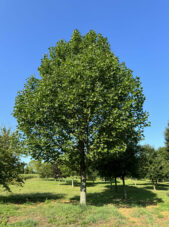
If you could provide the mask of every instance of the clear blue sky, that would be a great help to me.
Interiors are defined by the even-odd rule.
[[[164,131],[169,119],[169,0],[163,0],[89,0],[81,1],[75,0],[0,0],[0,126],[4,125],[13,129],[16,127],[16,121],[11,114],[14,104],[17,91],[22,89],[26,79],[32,74],[38,75],[37,69],[44,54],[48,52],[48,48],[61,39],[69,40],[74,29],[78,29],[83,34],[87,33],[90,29],[94,29],[97,33],[101,33],[108,38],[112,50],[120,59],[120,61],[124,61],[128,67],[134,71],[134,76],[140,77],[146,98],[145,108],[150,114],[151,127],[145,130],[145,141],[142,143],[147,143],[157,148],[164,145]]]

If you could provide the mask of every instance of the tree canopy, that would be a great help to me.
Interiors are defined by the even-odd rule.
[[[45,54],[39,67],[40,79],[31,76],[25,85],[23,90],[19,92],[15,102],[14,115],[18,122],[18,129],[20,129],[25,137],[27,146],[32,156],[36,159],[40,158],[46,161],[56,160],[64,153],[73,153],[79,165],[81,178],[81,203],[86,203],[86,171],[89,159],[95,159],[99,152],[112,152],[117,153],[126,151],[128,140],[139,141],[142,136],[144,127],[148,125],[147,120],[147,114],[143,109],[143,104],[145,99],[139,78],[132,75],[132,71],[126,67],[124,63],[120,63],[118,58],[112,52],[109,44],[106,38],[92,30],[83,36],[75,29],[69,42],[61,40],[53,47],[49,48],[49,55]]]

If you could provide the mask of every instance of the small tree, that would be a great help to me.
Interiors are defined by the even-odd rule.
[[[34,164],[38,161],[31,160],[25,167],[25,173],[30,174],[38,173],[37,172],[36,165]]]
[[[53,163],[55,164],[52,164],[52,177],[56,179],[64,178],[63,177],[63,173],[62,173],[60,168],[59,167],[57,163]]]
[[[10,191],[10,189],[9,185],[11,184],[15,184],[22,185],[23,181],[22,177],[20,175],[23,171],[23,166],[24,164],[20,162],[19,156],[20,150],[21,149],[17,133],[13,132],[12,134],[8,128],[8,131],[5,127],[1,129],[0,136],[0,185],[2,185],[6,190]]]
[[[31,160],[28,165],[28,166],[31,172],[32,170],[32,173],[36,173],[39,174],[40,172],[41,167],[42,165],[42,161],[40,160],[36,161],[38,160]]]
[[[98,171],[96,170],[97,169],[91,166],[88,168],[87,175],[87,180],[90,180],[94,182],[92,183],[94,183],[99,175],[98,176]],[[96,165],[96,162],[95,163]]]
[[[165,149],[160,148],[157,150],[156,150],[152,147],[148,145],[143,145],[145,146],[142,146],[140,157],[140,174],[145,177],[149,178],[152,182],[154,190],[156,190],[157,185],[159,180],[161,180],[166,179],[169,175],[169,164],[167,159],[165,158],[167,157],[166,154]]]
[[[116,163],[114,162],[114,158],[112,154],[108,154],[110,155],[103,155],[98,158],[98,160],[93,163],[96,170],[97,170],[100,177],[106,179],[110,181],[110,186],[112,190],[112,179],[116,177],[117,176],[115,172],[115,165]]]
[[[122,179],[123,183],[123,195],[124,199],[127,199],[127,194],[125,184],[125,178],[126,176],[135,177],[139,174],[137,174],[138,170],[138,160],[137,156],[138,152],[138,145],[137,147],[134,143],[130,144],[132,143],[128,144],[127,148],[125,152],[119,154],[115,154],[111,153],[105,155],[100,156],[100,157],[95,164],[100,176],[109,179],[110,181],[111,189],[112,187],[112,181],[114,178],[115,182],[115,190],[117,190],[117,177],[119,177]]]
[[[41,178],[48,178],[52,177],[52,164],[50,163],[41,163],[40,167],[39,168],[39,174]]]

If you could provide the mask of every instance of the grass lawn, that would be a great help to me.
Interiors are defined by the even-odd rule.
[[[169,226],[169,182],[164,182],[159,184],[157,191],[153,191],[151,183],[148,181],[137,181],[137,186],[135,186],[134,181],[128,179],[126,182],[127,186],[128,198],[127,200],[123,200],[122,186],[119,178],[118,182],[119,186],[117,192],[111,190],[108,182],[97,181],[94,183],[88,181],[87,194],[87,206],[80,206],[79,203],[79,182],[76,182],[75,187],[72,188],[70,180],[59,182],[52,179],[47,180],[38,178],[35,174],[34,176],[28,175],[23,187],[11,186],[12,193],[5,192],[1,187],[0,190],[0,227],[6,226],[17,227],[30,227],[37,226],[41,227],[45,226],[92,226],[90,227],[98,226],[102,227],[111,226],[115,227],[120,226]]]

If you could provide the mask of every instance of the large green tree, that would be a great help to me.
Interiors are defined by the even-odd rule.
[[[61,40],[53,47],[49,48],[49,55],[46,54],[42,60],[39,69],[40,79],[31,76],[27,81],[23,90],[19,92],[15,102],[14,115],[18,122],[18,127],[23,133],[27,142],[26,146],[28,147],[33,157],[37,159],[41,158],[46,161],[56,160],[64,153],[69,153],[73,152],[79,164],[81,177],[80,204],[86,204],[86,171],[88,167],[88,160],[95,158],[98,152],[122,152],[126,150],[126,138],[132,139],[141,138],[144,126],[147,126],[147,113],[143,111],[144,96],[142,88],[138,77],[133,77],[131,70],[126,67],[124,63],[120,63],[118,58],[112,52],[109,44],[106,38],[92,30],[83,37],[78,30],[75,30],[69,42]]]
[[[8,129],[6,129],[5,127],[1,129],[0,134],[0,185],[2,185],[6,190],[10,191],[10,184],[16,184],[21,185],[23,182],[23,180],[20,174],[23,172],[23,163],[20,162],[19,155],[21,150],[20,143],[18,138],[17,133],[13,132],[13,133]]]

